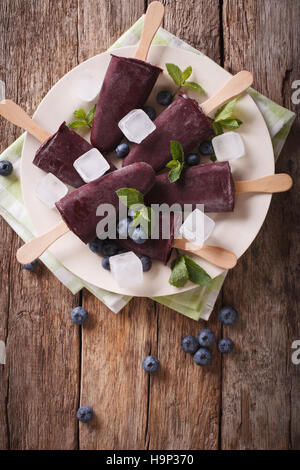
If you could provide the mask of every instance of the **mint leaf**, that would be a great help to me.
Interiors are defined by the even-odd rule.
[[[86,120],[86,113],[84,109],[77,109],[79,110],[75,110],[73,114],[75,117],[81,120]]]
[[[183,170],[183,164],[180,164],[181,163],[177,162],[177,166],[176,166],[170,170],[168,175],[169,179],[170,182],[173,183],[177,181],[180,178],[182,170]]]
[[[215,131],[216,136],[220,135],[224,133],[223,130],[222,125],[218,122],[213,122],[212,124]]]
[[[171,160],[167,163],[166,167],[170,168],[171,169],[172,169],[178,166],[178,164],[181,164],[176,160]]]
[[[176,85],[181,86],[184,80],[183,81],[181,69],[176,65],[171,63],[165,63],[168,73],[173,80]]]
[[[192,68],[193,67],[189,66],[182,72],[182,79],[184,83],[188,78],[189,78],[192,73]]]
[[[210,159],[212,162],[216,162],[217,159],[215,153],[214,153],[210,155]]]
[[[205,94],[205,90],[198,84],[196,82],[190,81],[185,81],[183,84],[183,86],[194,90],[200,93],[201,94]]]
[[[172,269],[171,274],[169,279],[169,283],[174,286],[180,288],[178,287],[182,287],[185,285],[189,278],[188,272],[185,260],[184,255],[179,255],[175,261],[172,265]]]
[[[175,141],[171,141],[170,146],[172,158],[167,164],[166,167],[170,169],[168,177],[169,177],[169,181],[172,183],[178,180],[179,179],[184,166],[184,151],[182,146],[179,142]]]
[[[91,126],[93,122],[94,117],[96,108],[96,103],[93,107],[88,113],[86,117],[86,121],[89,126],[91,127]]]
[[[143,194],[139,191],[133,188],[121,188],[116,191],[116,192],[119,198],[124,205],[128,207],[132,206],[134,204],[143,204],[144,202],[144,198]]]
[[[196,284],[201,285],[207,286],[211,285],[212,281],[212,279],[204,269],[200,266],[192,259],[189,256],[185,255],[181,255],[184,257],[185,263],[186,268],[188,272],[188,277],[190,281]]]
[[[240,96],[238,96],[238,97],[230,101],[219,109],[216,113],[215,115],[214,122],[218,122],[227,120],[228,119],[235,119],[234,115],[235,107],[237,102],[240,98]]]
[[[236,118],[237,119],[228,119],[217,122],[217,124],[220,124],[224,129],[231,130],[238,129],[243,123],[242,121]]]
[[[84,121],[74,121],[70,123],[69,122],[68,127],[72,129],[75,128],[82,127],[86,126],[86,122]]]
[[[179,142],[175,141],[172,140],[170,143],[171,154],[173,159],[179,161],[180,163],[184,163],[184,151],[182,146]]]
[[[79,109],[74,111],[74,115],[78,120],[72,122],[68,124],[68,127],[71,128],[82,127],[86,126],[91,128],[96,108],[95,104],[92,109],[86,115],[86,111],[83,109]]]

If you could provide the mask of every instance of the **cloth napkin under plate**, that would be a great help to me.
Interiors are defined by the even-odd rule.
[[[0,177],[0,214],[20,237],[27,243],[34,235],[34,230],[23,202],[20,180],[19,168],[24,138],[24,133],[0,155],[0,160],[6,159],[13,163],[14,171],[9,177]],[[167,296],[152,298],[156,301],[195,320],[203,319],[208,320],[227,273],[224,273],[214,279],[212,285],[208,287],[198,286],[186,292]],[[84,287],[99,299],[113,312],[117,313],[130,301],[131,297],[113,293],[97,287],[84,281],[67,270],[50,252],[46,251],[41,257],[42,261],[63,284],[75,294]],[[274,150],[274,158],[277,159],[288,135],[295,117],[294,113],[278,105],[254,90],[250,88],[249,93],[255,101],[265,120],[271,136]],[[171,46],[185,49],[198,54],[203,54],[161,27],[154,38],[153,44]],[[140,38],[144,19],[144,14],[132,27],[117,40],[109,50],[113,50],[121,47],[137,44]]]

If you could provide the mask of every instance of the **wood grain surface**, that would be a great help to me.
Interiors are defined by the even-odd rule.
[[[300,229],[299,108],[291,103],[291,83],[300,78],[299,47],[300,1],[289,0],[165,0],[164,27],[203,52],[233,73],[246,68],[255,76],[254,88],[297,113],[297,121],[277,164],[277,171],[293,174],[294,188],[288,193],[274,196],[266,221],[254,243],[227,278],[209,323],[195,322],[148,299],[134,299],[120,314],[115,315],[86,291],[74,297],[42,264],[36,274],[22,270],[15,260],[15,252],[22,243],[4,221],[0,222],[1,254],[0,339],[6,342],[7,364],[0,367],[0,449],[300,449],[300,367],[291,363],[291,343],[300,337],[299,306],[299,233]],[[46,93],[60,77],[79,63],[106,49],[145,12],[148,1],[141,0],[1,0],[0,5],[0,79],[6,83],[6,97],[15,101],[31,114]],[[180,339],[186,334],[195,334],[207,324],[219,337],[230,336],[236,344],[235,353],[223,358],[214,350],[213,365],[206,369],[197,367],[180,349]],[[216,316],[222,302],[235,306],[241,315],[235,327],[221,328]],[[0,151],[4,150],[21,132],[1,119],[0,128]],[[156,376],[148,377],[141,368],[142,359],[150,353],[159,356],[162,367]],[[88,311],[91,319],[83,328],[77,328],[70,320],[71,309],[81,303]],[[96,417],[89,425],[79,424],[75,416],[79,404],[92,406]]]

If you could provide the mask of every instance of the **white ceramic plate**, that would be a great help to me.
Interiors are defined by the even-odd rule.
[[[102,269],[99,257],[91,252],[75,235],[69,233],[53,244],[50,251],[65,267],[85,281],[107,290],[128,295],[141,296],[155,296],[168,295],[188,290],[196,286],[190,283],[181,289],[174,288],[168,282],[171,270],[160,262],[154,262],[151,271],[145,274],[143,284],[135,288],[125,290],[120,288],[112,278],[111,273]],[[237,195],[234,213],[221,213],[212,215],[216,223],[216,228],[207,243],[220,246],[232,251],[239,257],[245,252],[256,236],[264,221],[271,199],[271,195]],[[244,123],[239,131],[245,143],[246,156],[231,163],[234,180],[245,180],[259,177],[274,173],[274,162],[272,144],[264,119],[254,102],[248,95],[239,101],[237,108],[237,115]],[[80,102],[73,92],[72,82],[83,72],[88,72],[103,81],[110,58],[110,53],[104,53],[93,57],[75,68],[58,81],[41,102],[34,115],[35,121],[48,131],[54,133],[63,120],[71,122],[73,111],[83,106],[88,109],[92,106]],[[194,68],[191,79],[201,84],[209,97],[227,81],[231,75],[204,55],[197,55],[182,49],[162,46],[151,46],[148,61],[165,69],[165,63],[172,62],[178,64],[182,69],[190,65]],[[34,189],[45,172],[32,165],[33,157],[40,144],[27,133],[23,149],[21,171],[22,188],[26,207],[30,215],[37,235],[44,233],[60,221],[60,217],[56,209],[50,209],[37,199]],[[173,88],[173,83],[165,72],[159,79],[148,101],[159,111],[155,99],[157,92],[164,87]],[[197,262],[214,277],[221,273],[221,270],[198,258]],[[133,56],[136,47],[131,46],[113,52],[121,56]],[[202,102],[207,98],[193,92],[187,93]]]

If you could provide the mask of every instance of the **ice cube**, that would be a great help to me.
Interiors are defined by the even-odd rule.
[[[212,142],[216,157],[218,161],[224,161],[233,160],[241,157],[245,155],[245,149],[244,144],[242,138],[238,133],[230,131],[223,134],[217,136],[212,139]]]
[[[146,113],[141,109],[134,109],[119,121],[118,125],[121,130],[127,139],[131,142],[139,144],[151,133],[156,129],[156,126]]]
[[[202,246],[205,241],[209,238],[214,229],[215,223],[212,219],[205,214],[200,209],[196,209],[192,212],[191,212],[182,225],[179,230],[179,232],[184,238],[198,246]]]
[[[68,193],[68,189],[66,185],[62,182],[54,175],[51,173],[49,173],[41,179],[36,188],[35,191],[36,196],[46,205],[51,208],[55,208],[55,202],[59,201],[63,197]]]
[[[80,74],[72,84],[75,95],[83,101],[86,102],[90,102],[96,99],[100,91],[102,85],[102,81],[96,78],[88,72],[85,72]]]
[[[143,272],[142,263],[140,259],[136,254],[132,252],[128,252],[112,256],[109,258],[111,273],[113,277],[120,287],[134,287],[139,284],[143,282]]]
[[[96,148],[92,148],[92,149],[83,154],[77,159],[74,161],[73,165],[76,170],[84,181],[87,183],[92,181],[98,178],[108,171],[110,167],[109,163],[107,161],[100,152]]]

